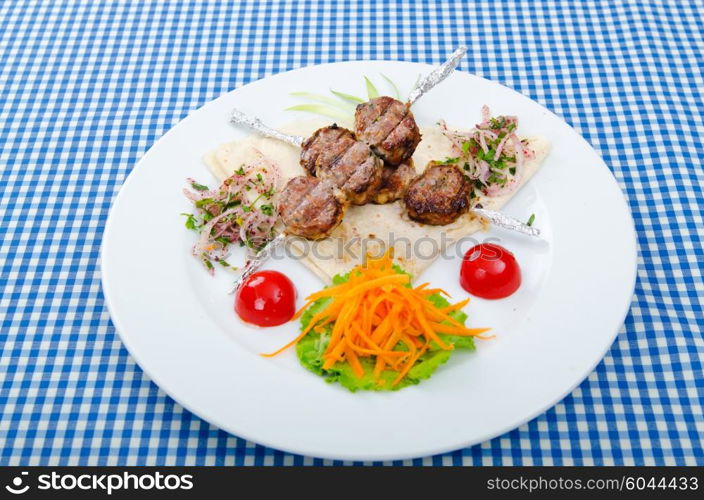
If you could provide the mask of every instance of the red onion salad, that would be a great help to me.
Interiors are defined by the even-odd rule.
[[[199,258],[211,274],[215,271],[213,261],[224,267],[235,269],[225,259],[229,256],[231,245],[236,243],[247,248],[248,252],[256,253],[275,237],[275,228],[278,218],[275,206],[275,198],[282,182],[279,168],[259,151],[254,161],[240,166],[233,175],[224,180],[220,187],[212,190],[190,178],[186,180],[192,189],[184,189],[185,196],[194,203],[195,214],[183,213],[187,217],[185,227],[199,232],[199,238],[193,249],[193,255]]]
[[[485,104],[482,108],[482,122],[468,132],[450,131],[444,121],[438,122],[443,134],[451,141],[453,149],[459,156],[445,160],[449,163],[456,163],[462,166],[466,174],[474,183],[473,197],[480,193],[489,197],[507,194],[516,189],[521,178],[526,161],[534,157],[535,153],[528,145],[528,141],[519,139],[516,133],[518,119],[514,116],[503,116],[491,117],[489,109]]]

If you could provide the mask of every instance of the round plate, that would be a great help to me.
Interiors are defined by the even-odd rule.
[[[298,331],[297,323],[271,329],[256,329],[242,324],[232,310],[232,297],[225,294],[234,277],[220,268],[213,279],[189,253],[196,236],[185,229],[181,213],[192,211],[182,192],[186,176],[215,183],[202,162],[203,154],[250,132],[228,125],[230,109],[237,107],[275,126],[307,116],[281,110],[293,103],[289,91],[327,93],[330,88],[364,96],[364,74],[382,83],[379,73],[386,74],[405,91],[431,66],[403,62],[359,61],[302,68],[254,82],[208,103],[172,128],[140,160],[117,196],[108,221],[102,246],[102,278],[106,301],[114,323],[127,349],[154,382],[183,406],[209,422],[236,435],[273,448],[316,457],[355,460],[385,460],[424,456],[470,446],[506,432],[542,413],[564,397],[590,373],[609,348],[630,306],[636,271],[636,246],[632,219],[623,196],[608,168],[587,142],[558,117],[531,100],[503,86],[459,71],[413,106],[418,123],[429,126],[441,118],[459,127],[469,128],[479,121],[481,105],[488,104],[494,114],[518,115],[520,134],[547,136],[553,147],[538,174],[514,198],[504,211],[525,220],[535,212],[535,225],[543,229],[544,241],[496,229],[473,236],[477,242],[493,237],[518,256],[525,282],[515,296],[499,301],[473,300],[467,308],[470,326],[492,326],[495,339],[480,342],[475,353],[458,352],[427,381],[397,392],[355,393],[325,382],[299,365],[292,349],[271,360],[258,356],[292,339]],[[452,252],[429,267],[419,279],[448,290],[456,301],[467,296],[457,284],[461,253]],[[324,285],[300,263],[283,259],[268,265],[285,271],[296,283],[300,299]]]

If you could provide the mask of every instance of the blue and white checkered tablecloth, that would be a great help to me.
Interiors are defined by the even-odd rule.
[[[104,306],[98,262],[101,238],[111,202],[135,163],[160,135],[196,108],[231,89],[275,73],[317,63],[370,58],[439,63],[462,42],[472,49],[459,68],[515,88],[563,117],[601,153],[628,198],[638,231],[639,269],[633,305],[615,344],[588,379],[556,407],[512,432],[472,448],[408,463],[422,464],[704,464],[703,282],[702,277],[704,114],[704,4],[700,1],[527,1],[502,4],[498,1],[237,1],[14,1],[0,2],[0,207],[1,225],[0,372],[0,464],[318,464],[326,462],[278,452],[246,442],[209,425],[173,402],[144,375],[122,346]]]

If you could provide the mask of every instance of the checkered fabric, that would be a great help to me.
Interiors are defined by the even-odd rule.
[[[471,50],[459,68],[515,88],[564,118],[601,153],[628,198],[638,232],[639,272],[632,308],[613,347],[587,380],[556,407],[510,433],[471,448],[399,464],[704,464],[702,264],[704,120],[704,6],[703,2],[549,0],[516,2],[482,1],[238,1],[14,1],[0,2],[0,215],[2,219],[0,257],[2,292],[0,303],[0,465],[136,464],[321,464],[329,462],[282,453],[246,442],[209,425],[176,404],[146,377],[122,346],[105,307],[100,285],[99,248],[110,204],[135,163],[154,141],[191,111],[227,91],[271,74],[318,63],[371,58],[439,63],[458,45],[467,44]]]

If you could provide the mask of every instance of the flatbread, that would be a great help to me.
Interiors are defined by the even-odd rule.
[[[344,273],[363,261],[366,255],[380,255],[390,247],[394,247],[394,259],[412,275],[418,276],[442,253],[462,238],[467,237],[485,227],[486,222],[470,213],[445,226],[433,226],[418,223],[407,218],[401,201],[389,204],[354,206],[348,207],[343,221],[328,238],[315,242],[299,238],[288,238],[287,250],[298,258],[327,284],[334,275]],[[277,164],[285,180],[305,173],[299,163],[300,150],[281,142],[254,135],[242,140],[224,144],[204,157],[204,161],[216,178],[221,181],[228,177],[244,163],[254,160],[260,151]],[[450,142],[437,127],[421,128],[422,139],[413,157],[417,170],[423,169],[432,160],[441,160],[454,155]],[[535,152],[535,157],[526,161],[523,175],[516,190],[506,195],[493,197],[480,196],[479,201],[485,209],[500,210],[523,185],[535,174],[549,150],[549,142],[542,138],[528,138],[530,146]],[[292,123],[282,128],[285,132],[306,136],[328,123],[316,120]]]

